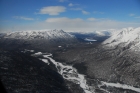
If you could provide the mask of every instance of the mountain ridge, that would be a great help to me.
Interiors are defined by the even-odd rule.
[[[4,37],[4,38],[8,38],[21,39],[31,39],[29,40],[34,39],[51,39],[58,38],[56,39],[60,38],[64,38],[67,39],[72,38],[76,38],[74,36],[69,34],[70,33],[67,33],[62,30],[58,30],[54,29],[56,30],[52,30],[46,31],[48,30],[43,30],[33,31],[35,30],[28,31],[24,31],[10,32],[5,34]]]
[[[123,47],[127,47],[131,50],[138,51],[140,48],[140,27],[136,28],[128,27],[130,28],[125,28],[121,30],[117,31],[109,38],[102,43],[104,45],[108,47],[113,47],[118,46]]]

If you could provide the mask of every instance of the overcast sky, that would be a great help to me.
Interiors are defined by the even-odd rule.
[[[99,30],[114,29],[118,29],[126,27],[136,27],[140,26],[140,0],[0,0],[0,12],[1,10],[0,17],[0,32],[9,31],[13,31],[32,30],[53,29],[62,29],[65,31],[92,31]]]

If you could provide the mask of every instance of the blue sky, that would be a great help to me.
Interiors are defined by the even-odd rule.
[[[126,27],[136,27],[140,26],[140,0],[0,0],[0,12],[1,10],[0,19],[0,32],[11,31],[32,30],[53,29],[62,29],[66,31],[92,31],[99,30],[114,29],[118,29]]]

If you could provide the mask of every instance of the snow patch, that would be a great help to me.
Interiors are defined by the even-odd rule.
[[[24,53],[29,52],[34,52],[34,50],[32,50],[24,49],[24,51],[20,51]]]
[[[50,64],[48,60],[46,59],[41,59],[41,60],[49,65]]]
[[[132,90],[138,92],[140,92],[140,88],[136,88],[132,86],[127,85],[118,83],[109,83],[101,81],[102,84],[105,85],[114,87],[119,88],[127,89]]]
[[[84,40],[87,41],[92,42],[93,41],[97,41],[97,40],[85,38]]]
[[[38,52],[33,55],[42,55],[42,52]]]

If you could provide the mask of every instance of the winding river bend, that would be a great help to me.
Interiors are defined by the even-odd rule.
[[[74,83],[79,84],[81,88],[82,88],[85,93],[95,93],[95,92],[94,88],[90,88],[93,86],[89,86],[87,83],[87,79],[86,81],[85,75],[81,74],[79,74],[75,68],[69,65],[65,65],[59,62],[57,62],[52,58],[52,54],[45,53],[39,52],[36,53],[31,56],[38,56],[42,55],[44,57],[42,58],[38,58],[49,65],[50,64],[48,60],[54,64],[57,69],[58,73],[62,75],[64,79],[68,80]],[[118,83],[110,83],[102,81],[100,81],[100,83],[99,88],[104,91],[108,93],[110,93],[110,92],[106,90],[101,88],[101,86],[105,86],[104,85],[118,88],[132,90],[137,92],[140,93],[140,88],[136,88],[132,86],[127,85]]]

